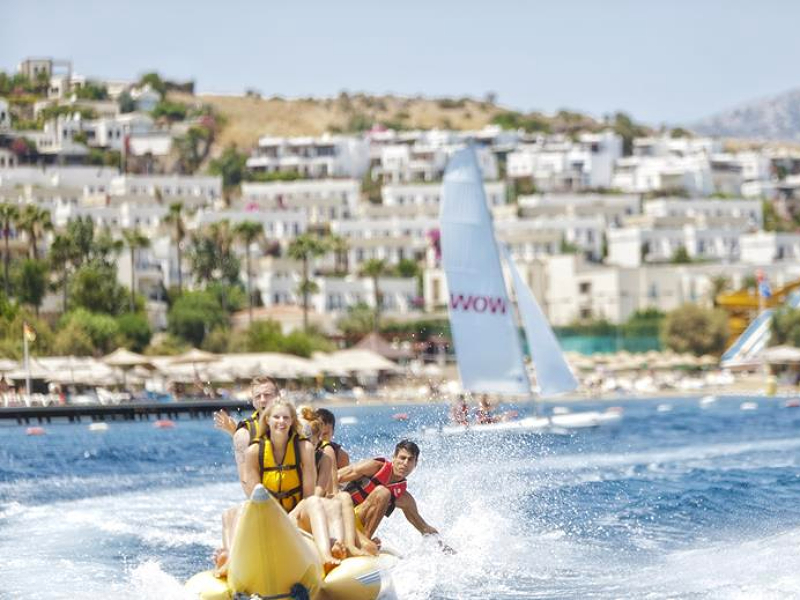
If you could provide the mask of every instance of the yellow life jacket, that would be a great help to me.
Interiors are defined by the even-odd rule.
[[[250,436],[250,442],[251,444],[263,436],[263,432],[260,424],[260,420],[258,411],[255,411],[250,417],[238,422],[236,430],[242,429],[246,429]]]
[[[286,511],[290,512],[302,499],[302,478],[301,461],[299,445],[300,437],[293,431],[288,442],[282,464],[277,464],[274,457],[272,442],[267,434],[259,440],[259,457],[262,476],[262,484],[279,502]]]

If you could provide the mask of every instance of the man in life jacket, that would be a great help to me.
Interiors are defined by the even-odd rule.
[[[407,520],[423,535],[438,535],[438,531],[426,522],[419,513],[413,496],[408,492],[406,479],[415,469],[419,455],[419,448],[413,441],[403,440],[396,445],[392,459],[379,458],[367,459],[340,469],[338,473],[339,482],[345,484],[344,490],[350,493],[356,508],[356,523],[368,538],[372,538],[384,516],[389,516],[396,507],[402,510]],[[440,546],[447,552],[452,553],[452,549],[440,542]]]
[[[321,441],[320,445],[322,449],[327,445],[331,446],[335,452],[337,463],[337,468],[342,468],[350,464],[350,458],[348,453],[337,443],[333,441],[336,420],[334,415],[330,410],[323,408],[319,408],[317,413],[322,422],[322,428],[320,433]]]
[[[227,432],[233,437],[234,454],[240,479],[243,483],[244,479],[243,470],[244,466],[245,452],[249,446],[263,436],[264,432],[260,430],[260,416],[271,407],[274,401],[279,395],[279,389],[274,380],[266,376],[261,376],[253,379],[251,383],[251,401],[255,412],[249,417],[237,423],[225,410],[220,410],[214,413],[215,427]]]

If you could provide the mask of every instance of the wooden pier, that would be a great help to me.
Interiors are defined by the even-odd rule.
[[[175,402],[124,403],[117,405],[68,405],[44,407],[12,407],[0,408],[0,420],[16,420],[18,424],[65,422],[81,422],[85,419],[93,422],[112,421],[145,421],[153,417],[157,419],[177,419],[182,415],[192,419],[209,418],[215,410],[224,409],[230,413],[241,410],[247,412],[252,411],[251,403],[244,401],[198,399]]]

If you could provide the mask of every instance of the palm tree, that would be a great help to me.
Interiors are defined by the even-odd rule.
[[[50,267],[53,272],[60,273],[60,279],[59,283],[62,290],[62,309],[65,314],[67,312],[68,284],[70,268],[76,262],[79,253],[77,245],[72,237],[68,233],[56,235],[50,247],[49,254]]]
[[[3,202],[0,206],[0,219],[2,222],[4,241],[4,255],[3,259],[4,265],[4,288],[7,299],[10,296],[10,284],[9,271],[10,257],[9,242],[11,226],[16,220],[18,213],[17,207]]]
[[[290,243],[287,253],[293,259],[302,261],[302,269],[303,273],[302,282],[299,290],[302,294],[303,298],[303,318],[304,330],[308,332],[308,306],[309,294],[314,292],[314,288],[310,285],[309,276],[309,260],[324,255],[328,248],[327,244],[324,240],[309,234],[302,234],[296,238]]]
[[[34,205],[26,205],[18,215],[16,219],[16,223],[20,230],[25,231],[28,239],[30,255],[34,260],[38,260],[38,252],[37,243],[39,238],[44,232],[52,229],[51,213],[47,210]]]
[[[373,281],[373,286],[375,301],[375,307],[374,330],[377,332],[379,328],[379,323],[382,300],[382,294],[379,287],[379,278],[387,273],[388,269],[385,261],[381,259],[368,259],[362,266],[361,273],[365,276],[371,277]]]
[[[150,246],[150,242],[149,238],[145,236],[137,229],[127,229],[122,232],[126,244],[130,251],[131,284],[130,289],[130,312],[135,312],[135,253],[137,249],[146,248]]]
[[[252,325],[253,317],[253,301],[251,259],[250,248],[252,243],[262,238],[264,233],[263,226],[259,223],[252,221],[243,221],[236,225],[234,231],[235,233],[245,245],[246,264],[247,276],[248,308],[249,312],[248,314],[249,324]]]
[[[348,257],[349,243],[346,238],[338,235],[331,235],[329,238],[331,249],[334,253],[335,264],[334,268],[337,273],[348,273]]]
[[[186,228],[182,217],[183,205],[180,201],[170,204],[169,211],[164,220],[166,224],[174,226],[174,234],[173,238],[176,243],[176,247],[178,271],[178,293],[182,294],[182,264],[181,245],[186,235]]]

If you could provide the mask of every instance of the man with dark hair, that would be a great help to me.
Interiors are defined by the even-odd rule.
[[[350,493],[356,508],[356,523],[368,537],[372,538],[383,517],[391,514],[396,507],[402,510],[407,520],[423,535],[438,535],[438,531],[424,520],[419,513],[414,498],[407,489],[406,479],[416,467],[420,448],[411,440],[402,440],[397,444],[392,459],[379,458],[367,459],[340,469],[338,473],[339,482],[346,484],[344,490]],[[439,542],[445,552],[453,552],[451,548]]]
[[[323,425],[321,432],[320,431],[321,442],[320,446],[330,445],[333,449],[335,453],[337,462],[337,468],[342,468],[350,464],[349,454],[337,443],[332,440],[334,435],[336,419],[333,413],[329,410],[324,408],[319,408],[317,413],[321,420]]]

